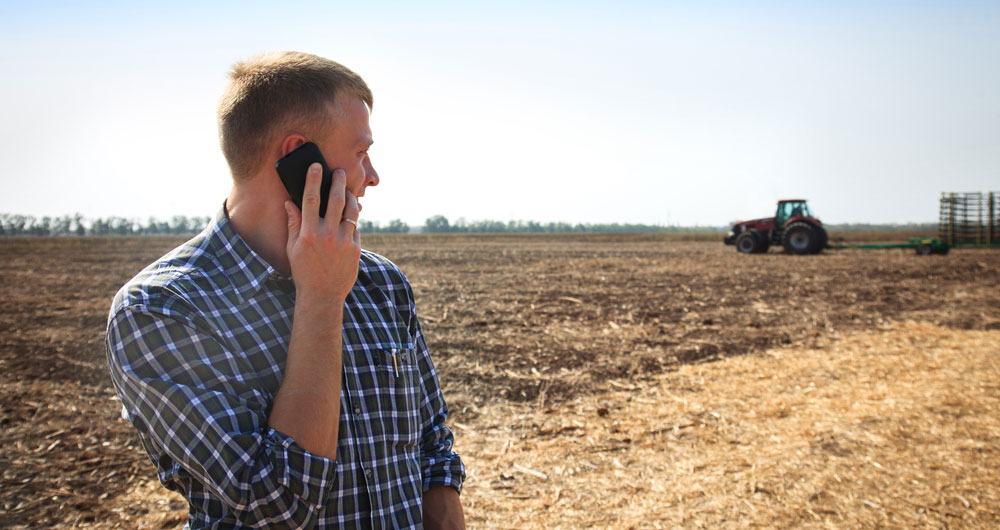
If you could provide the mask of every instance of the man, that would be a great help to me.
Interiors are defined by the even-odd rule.
[[[453,433],[444,425],[447,411],[416,317],[412,290],[402,273],[387,259],[361,249],[356,226],[366,188],[380,182],[367,151],[372,142],[368,118],[373,96],[361,77],[336,62],[309,54],[285,53],[259,56],[235,65],[218,109],[220,141],[234,180],[231,193],[216,218],[202,233],[143,270],[119,291],[112,306],[107,333],[108,360],[114,385],[123,403],[123,416],[135,426],[163,484],[187,497],[190,528],[465,528],[458,494],[465,476],[462,461],[452,450]],[[318,145],[334,174],[326,217],[319,216],[321,174],[317,163],[308,169],[301,211],[292,203],[275,170],[276,161],[310,140]]]

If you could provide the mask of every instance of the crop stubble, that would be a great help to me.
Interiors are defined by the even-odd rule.
[[[365,246],[388,256],[406,272],[414,287],[423,328],[441,376],[462,447],[462,434],[496,422],[496,410],[559,411],[606,398],[607,389],[657,384],[684,366],[774,349],[808,348],[840,335],[883,328],[893,322],[918,321],[949,330],[1000,330],[1000,254],[994,251],[954,251],[948,256],[919,257],[903,251],[838,251],[815,256],[741,255],[717,242],[680,241],[660,235],[380,236],[365,237]],[[122,502],[148,488],[154,473],[129,425],[117,419],[120,406],[111,390],[105,364],[103,330],[111,295],[136,271],[181,241],[176,238],[0,238],[0,381],[3,385],[0,514],[7,525],[133,526],[136,521],[176,524],[183,505],[161,495],[156,502]],[[470,521],[489,522],[477,512],[477,496],[471,495]]]

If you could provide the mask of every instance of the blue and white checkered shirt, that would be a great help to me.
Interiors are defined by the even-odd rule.
[[[117,293],[112,306],[107,331],[107,351],[112,380],[123,405],[123,416],[134,425],[163,485],[184,495],[190,504],[190,528],[406,528],[421,527],[423,491],[444,484],[460,491],[465,474],[461,458],[452,451],[453,435],[445,425],[447,408],[417,320],[412,290],[397,266],[375,253],[362,251],[357,281],[345,304],[343,327],[343,380],[337,461],[308,453],[291,438],[268,427],[267,418],[281,381],[291,332],[295,297],[294,285],[249,248],[233,228],[223,209],[203,232],[143,270]]]

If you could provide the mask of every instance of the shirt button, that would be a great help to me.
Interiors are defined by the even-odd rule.
[[[366,469],[365,471],[365,475],[367,478],[371,478],[372,477],[372,473],[371,469]]]
[[[360,407],[355,407],[354,410],[355,414],[360,414],[361,412],[361,411]]]
[[[407,362],[407,356],[405,353],[401,355],[401,359],[403,363]]]

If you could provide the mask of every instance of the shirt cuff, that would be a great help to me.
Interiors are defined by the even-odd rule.
[[[302,448],[290,437],[274,429],[268,429],[266,437],[266,446],[271,455],[274,468],[277,472],[278,481],[281,485],[312,506],[320,507],[326,503],[336,478],[337,462],[311,453]]]
[[[458,454],[451,452],[442,455],[438,455],[424,461],[424,466],[422,484],[423,492],[438,486],[448,486],[452,487],[461,493],[465,477],[465,471],[464,464]]]

